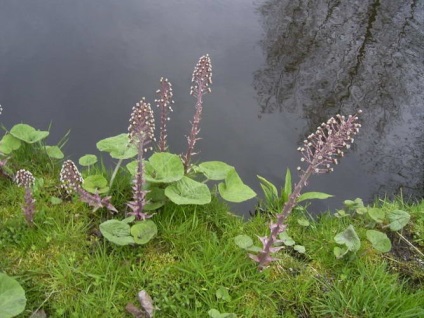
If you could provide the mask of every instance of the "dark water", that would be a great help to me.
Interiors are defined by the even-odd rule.
[[[98,140],[126,131],[131,107],[143,96],[152,102],[161,76],[168,77],[174,87],[175,111],[169,127],[171,151],[178,153],[185,151],[185,139],[194,110],[194,100],[189,94],[191,74],[194,66],[200,56],[209,52],[213,65],[213,92],[205,98],[199,160],[221,160],[235,166],[245,182],[260,193],[257,174],[277,184],[283,184],[282,176],[288,166],[293,172],[300,161],[297,146],[304,136],[314,130],[318,124],[337,113],[348,114],[363,108],[363,126],[355,147],[331,175],[314,176],[308,190],[323,191],[336,195],[333,199],[312,204],[313,211],[339,207],[344,199],[359,197],[369,201],[376,195],[392,195],[402,191],[405,197],[422,198],[424,191],[424,1],[372,0],[348,1],[280,1],[216,0],[212,1],[82,0],[1,0],[0,5],[0,103],[5,108],[0,121],[9,127],[18,122],[25,122],[43,130],[53,123],[49,144],[55,144],[69,128],[72,134],[64,152],[75,160],[85,153],[98,153],[94,145]],[[234,209],[245,215],[255,205],[253,200]]]

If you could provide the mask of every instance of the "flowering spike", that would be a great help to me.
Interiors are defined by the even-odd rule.
[[[25,169],[21,169],[16,173],[15,180],[18,186],[23,187],[25,190],[24,199],[24,203],[22,207],[23,212],[26,220],[29,225],[32,226],[34,222],[33,223],[33,219],[35,212],[35,200],[33,196],[32,189],[35,182],[35,179],[31,173]]]
[[[99,194],[93,194],[88,192],[82,188],[83,179],[74,162],[70,160],[66,160],[63,164],[61,169],[60,176],[61,187],[69,194],[76,192],[79,196],[82,201],[88,204],[93,208],[93,212],[100,208],[104,207],[113,212],[118,212],[114,206],[110,202],[111,196],[102,198]]]
[[[156,91],[159,96],[157,100],[155,100],[159,109],[160,107],[160,128],[159,145],[159,149],[162,153],[167,150],[167,146],[166,139],[167,137],[166,122],[171,119],[168,117],[168,113],[173,111],[171,105],[175,102],[172,100],[173,94],[172,85],[167,79],[161,78],[160,80],[161,88]]]
[[[200,58],[197,64],[194,69],[192,77],[192,85],[190,89],[190,94],[197,98],[195,109],[196,107],[196,111],[193,120],[191,123],[192,127],[191,128],[190,135],[186,137],[188,142],[188,147],[185,155],[182,156],[183,161],[186,173],[189,170],[191,158],[195,154],[194,149],[196,143],[200,138],[197,137],[200,131],[200,122],[202,113],[203,99],[203,95],[211,91],[209,86],[212,82],[212,67],[211,62],[208,53]]]
[[[319,126],[315,133],[310,135],[303,142],[303,146],[296,149],[302,153],[301,162],[309,163],[305,171],[300,166],[296,169],[302,173],[299,181],[295,186],[293,191],[290,195],[281,212],[275,217],[278,219],[270,224],[270,233],[268,237],[260,237],[263,247],[261,251],[256,255],[248,255],[251,259],[258,263],[259,269],[261,270],[268,266],[270,262],[276,260],[270,256],[281,249],[281,246],[275,246],[276,243],[282,243],[277,238],[278,234],[286,230],[287,225],[284,222],[292,211],[302,190],[307,184],[309,177],[313,174],[327,173],[333,171],[332,165],[338,165],[338,158],[344,156],[344,149],[349,149],[353,141],[352,137],[358,133],[361,126],[358,122],[358,116],[356,115],[346,117],[337,115]],[[357,114],[363,113],[359,110]]]

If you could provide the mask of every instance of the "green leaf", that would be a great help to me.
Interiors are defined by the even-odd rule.
[[[251,237],[247,235],[239,235],[234,238],[234,240],[235,244],[239,247],[243,249],[246,249],[253,246],[254,243]]]
[[[209,317],[214,318],[237,318],[237,315],[233,313],[220,313],[218,310],[214,309],[210,309],[208,312]]]
[[[346,247],[340,247],[336,246],[336,248],[335,246],[333,252],[337,259],[340,259],[341,258],[348,253],[349,249]]]
[[[111,242],[121,246],[125,245],[134,244],[134,239],[131,235],[130,231],[130,227],[127,223],[117,220],[112,219],[105,222],[101,223],[99,227],[102,234],[105,238]]]
[[[49,135],[49,131],[43,131],[37,130],[31,126],[26,124],[18,124],[14,126],[13,126],[11,130],[10,129],[10,134],[14,136],[16,138],[29,144],[31,144],[35,143],[44,139]]]
[[[96,156],[96,155],[91,154],[87,154],[79,158],[79,164],[82,166],[90,166],[96,164],[98,160]]]
[[[337,234],[334,238],[337,244],[341,244],[347,246],[348,250],[354,252],[358,251],[361,245],[360,240],[353,226],[351,225],[350,224],[346,230],[342,232]]]
[[[10,134],[5,134],[7,135],[4,135],[0,142],[0,153],[5,154],[9,154],[13,151],[19,149],[21,145],[21,141]]]
[[[296,245],[292,248],[294,248],[294,250],[301,254],[304,254],[306,250],[304,246],[300,245]]]
[[[385,253],[390,251],[392,246],[391,243],[390,239],[388,238],[386,234],[379,231],[373,230],[367,230],[366,234],[367,238],[371,243],[374,248],[379,251]]]
[[[184,175],[184,167],[182,161],[178,155],[172,154],[165,152],[158,153],[154,153],[149,159],[145,166],[145,172],[146,170],[145,178],[148,182],[157,183],[169,183],[177,181],[181,179]]]
[[[126,167],[132,176],[135,176],[137,170],[138,162],[137,160],[134,160],[130,162],[126,165]]]
[[[89,175],[91,176],[86,177],[83,182],[82,187],[89,192],[94,193],[99,193],[97,194],[105,193],[109,191],[109,187],[107,186],[108,182],[107,181],[103,175]]]
[[[302,217],[298,219],[297,222],[300,225],[306,227],[310,226],[310,223],[306,218]]]
[[[289,236],[286,230],[279,234],[279,239],[283,241],[284,245],[288,246],[292,246],[295,245],[295,241]]]
[[[54,196],[51,196],[50,199],[51,204],[56,205],[60,204],[62,203],[62,199],[59,198]]]
[[[197,171],[203,173],[208,179],[213,180],[224,180],[229,172],[233,169],[235,168],[223,162],[219,161],[209,161],[207,162],[200,163],[196,170],[197,173]]]
[[[283,198],[284,202],[287,202],[288,200],[289,195],[292,193],[292,186],[291,173],[289,169],[287,169],[285,179],[285,184],[283,194]]]
[[[302,194],[298,197],[297,202],[301,202],[305,200],[318,199],[326,199],[334,196],[332,195],[320,192],[307,192]]]
[[[193,180],[189,178],[184,176],[182,179],[170,185],[165,188],[165,195],[173,202],[178,205],[193,204],[201,205],[211,203],[211,194],[208,187],[204,184]]]
[[[384,210],[377,208],[370,208],[366,211],[368,211],[368,215],[375,221],[379,223],[382,223],[385,219],[385,214]]]
[[[232,299],[228,292],[228,289],[223,286],[220,286],[216,292],[216,296],[218,300],[221,299],[228,302],[232,300]]]
[[[48,156],[53,159],[63,159],[64,157],[64,155],[60,148],[57,146],[45,146],[45,149]]]
[[[150,184],[146,198],[148,199],[147,203],[144,207],[145,210],[148,211],[156,210],[164,205],[167,199],[164,193],[164,189],[158,187],[154,184]]]
[[[127,223],[128,224],[134,221],[135,220],[135,216],[133,215],[130,216],[122,220],[121,222]]]
[[[0,273],[0,318],[6,318],[13,317],[18,315],[24,311],[26,305],[26,301],[25,292],[19,283],[14,278],[10,277],[4,273]]]
[[[225,179],[225,183],[220,183],[218,186],[219,192],[222,197],[223,198],[228,201],[233,202],[239,203],[250,199],[256,196],[256,194],[251,188],[244,184],[238,175],[234,168],[227,175]]]
[[[134,224],[131,228],[131,234],[134,238],[134,242],[142,245],[148,243],[157,233],[157,227],[155,223],[151,220],[144,220],[146,221],[141,221]]]
[[[107,138],[101,140],[96,144],[97,148],[101,151],[108,152],[112,158],[119,159],[128,159],[133,157],[137,155],[137,150],[135,146],[129,142],[128,134],[124,133],[119,135]]]
[[[278,200],[278,191],[276,187],[270,182],[264,178],[258,175],[257,176],[257,177],[260,181],[260,185],[264,193],[265,197],[265,199],[267,202],[269,204]]]
[[[392,231],[398,231],[402,229],[403,227],[407,225],[410,219],[410,214],[407,212],[400,210],[393,210],[395,211],[388,212],[387,215],[391,223],[390,222],[389,226]]]

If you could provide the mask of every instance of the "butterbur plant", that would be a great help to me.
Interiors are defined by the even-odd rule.
[[[300,173],[300,180],[295,186],[281,212],[276,215],[276,221],[270,223],[270,234],[266,237],[258,237],[262,243],[262,248],[256,255],[250,254],[250,258],[257,262],[260,270],[264,269],[271,262],[276,259],[270,255],[280,250],[283,246],[275,246],[284,242],[277,237],[280,233],[284,232],[287,226],[285,222],[295,206],[301,194],[302,189],[307,186],[309,177],[314,174],[328,173],[333,171],[333,166],[338,164],[339,158],[344,156],[344,152],[349,149],[354,141],[354,136],[358,133],[361,126],[358,122],[358,115],[346,116],[336,115],[317,128],[316,132],[311,134],[304,141],[302,146],[298,148],[302,155],[301,162],[308,164],[305,170],[300,167],[296,168]],[[362,113],[359,109],[358,114]]]
[[[112,212],[118,212],[114,206],[110,202],[110,197],[106,197],[102,198],[99,194],[93,194],[88,192],[82,188],[83,181],[84,181],[74,162],[70,160],[66,160],[63,164],[61,169],[60,176],[61,187],[69,194],[75,193],[79,196],[80,200],[88,204],[95,209],[92,210],[95,211],[103,207],[107,209]]]
[[[157,104],[157,106],[160,110],[160,134],[158,144],[160,152],[164,152],[168,150],[167,139],[167,129],[166,124],[170,119],[169,112],[173,112],[172,105],[174,103],[173,99],[173,94],[172,85],[167,78],[161,78],[160,83],[161,87],[156,92],[158,97],[155,101]]]
[[[21,169],[16,173],[15,180],[18,186],[23,187],[25,191],[24,198],[24,204],[22,205],[22,209],[26,220],[29,225],[32,226],[34,222],[33,218],[35,213],[35,200],[33,194],[33,187],[35,182],[35,178],[33,177],[32,173],[24,169]]]
[[[188,146],[185,155],[182,156],[184,166],[186,173],[190,167],[191,157],[196,155],[195,148],[196,142],[200,139],[198,135],[200,131],[200,122],[202,113],[203,105],[203,95],[212,91],[208,85],[212,84],[212,66],[210,58],[208,53],[200,58],[197,64],[194,69],[192,77],[192,85],[190,90],[190,94],[196,98],[196,109],[194,117],[191,123],[191,129],[190,133],[187,137]]]
[[[143,162],[144,154],[148,149],[149,144],[154,140],[154,128],[155,126],[153,113],[150,104],[146,103],[144,99],[143,99],[133,107],[130,119],[130,124],[128,129],[130,142],[136,146],[137,150],[137,168],[133,183],[133,201],[129,202],[128,205],[132,210],[129,214],[135,216],[137,220],[144,220],[151,217],[151,215],[144,213],[144,208],[146,204],[146,196],[147,192],[144,188],[145,184],[144,171],[144,164]]]

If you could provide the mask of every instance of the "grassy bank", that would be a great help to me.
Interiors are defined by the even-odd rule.
[[[214,198],[210,204],[199,206],[178,206],[168,202],[153,218],[158,227],[158,235],[146,245],[120,247],[104,239],[99,230],[99,224],[112,216],[103,209],[93,213],[91,208],[74,198],[64,198],[58,179],[58,166],[46,156],[28,153],[21,158],[15,155],[16,166],[27,168],[43,178],[36,195],[36,211],[33,227],[28,226],[22,213],[23,189],[6,178],[0,178],[0,269],[20,282],[26,291],[27,305],[22,317],[28,317],[38,309],[42,309],[49,317],[130,317],[125,308],[128,303],[137,303],[137,293],[143,289],[149,293],[158,309],[154,317],[208,317],[208,311],[215,309],[222,313],[233,313],[240,317],[421,317],[424,313],[424,262],[422,255],[424,248],[424,201],[410,206],[399,200],[393,202],[381,201],[374,206],[383,211],[398,209],[409,212],[412,220],[401,231],[388,233],[393,247],[389,253],[377,252],[365,238],[370,221],[363,217],[336,217],[331,213],[325,213],[308,225],[299,225],[298,220],[309,216],[299,210],[290,216],[288,231],[296,243],[305,247],[306,253],[298,253],[289,245],[275,255],[280,259],[261,272],[248,257],[246,252],[235,244],[234,237],[243,234],[254,237],[267,234],[270,215],[264,214],[255,216],[247,222],[229,212],[225,204]],[[350,225],[354,226],[361,241],[360,249],[339,259],[334,256],[335,236]],[[111,192],[114,205],[121,211],[126,210],[125,203],[131,195],[130,176],[119,172]],[[36,165],[23,159],[36,155],[40,160]],[[14,170],[14,162],[9,162],[9,167]],[[51,197],[64,199],[60,203]],[[94,168],[105,174],[101,167]]]

